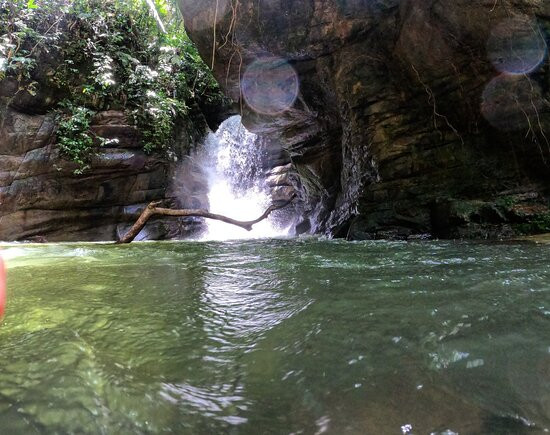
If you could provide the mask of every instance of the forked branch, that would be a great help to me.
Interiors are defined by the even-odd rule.
[[[254,220],[246,221],[240,221],[226,216],[213,213],[203,209],[173,209],[158,207],[162,201],[154,201],[148,204],[132,227],[128,231],[117,243],[119,244],[132,242],[152,216],[159,215],[179,217],[202,217],[220,221],[240,227],[248,231],[252,230],[253,225],[267,218],[273,211],[284,208],[292,202],[295,197],[295,195],[285,203],[277,205],[273,204],[265,210],[263,214]]]

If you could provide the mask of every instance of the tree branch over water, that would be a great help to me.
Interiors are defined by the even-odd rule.
[[[128,231],[116,244],[128,243],[132,242],[142,229],[143,229],[147,222],[152,216],[159,215],[179,217],[201,217],[220,221],[243,228],[248,231],[252,230],[253,225],[267,218],[273,211],[284,208],[294,200],[295,196],[292,196],[289,200],[282,204],[273,204],[267,208],[263,214],[254,220],[246,221],[240,221],[226,216],[213,213],[203,209],[174,209],[158,207],[163,201],[154,201],[148,204],[132,227]]]

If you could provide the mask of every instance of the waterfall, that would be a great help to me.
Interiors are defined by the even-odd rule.
[[[246,130],[242,124],[240,116],[233,116],[222,123],[216,133],[210,133],[206,139],[203,150],[197,160],[208,181],[208,199],[210,211],[240,220],[251,220],[260,216],[271,203],[271,197],[269,189],[265,182],[263,162],[265,157],[256,135]],[[256,224],[250,232],[235,226],[212,220],[207,220],[207,230],[201,239],[206,240],[223,240],[274,237],[288,235],[288,229],[277,225],[276,218],[272,215],[267,219]]]

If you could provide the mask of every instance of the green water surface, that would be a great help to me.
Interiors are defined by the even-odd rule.
[[[8,308],[0,327],[0,434],[62,433],[127,434],[154,433],[197,434],[235,433],[240,434],[403,434],[500,434],[547,433],[550,429],[550,248],[525,244],[346,242],[306,239],[221,242],[138,243],[124,246],[102,244],[2,245],[0,251],[8,265]]]

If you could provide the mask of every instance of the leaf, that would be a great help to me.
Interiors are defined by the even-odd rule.
[[[35,4],[35,0],[28,0],[27,5],[27,9],[36,9],[39,7]]]
[[[164,17],[168,15],[168,5],[166,1],[167,0],[155,0],[155,5],[160,15]]]

